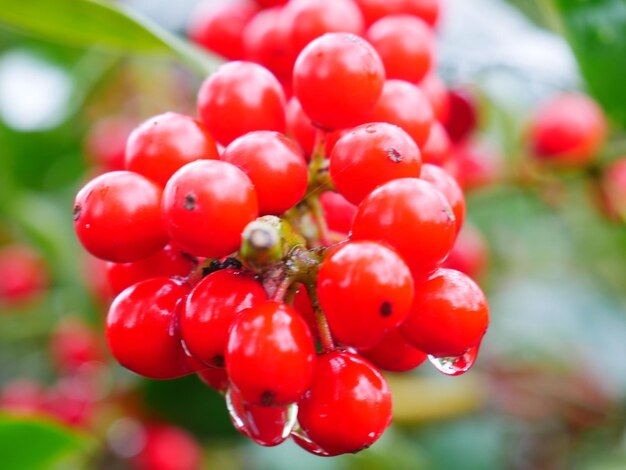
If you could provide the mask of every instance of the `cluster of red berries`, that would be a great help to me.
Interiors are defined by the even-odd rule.
[[[440,266],[452,249],[465,216],[464,194],[455,179],[439,166],[423,162],[423,152],[434,124],[433,105],[415,83],[427,73],[412,74],[424,58],[414,48],[434,47],[421,37],[433,34],[415,16],[387,16],[373,23],[363,38],[349,32],[326,32],[328,18],[340,18],[348,28],[352,14],[337,16],[338,5],[352,5],[362,28],[361,12],[352,1],[320,2],[293,0],[283,10],[309,12],[294,24],[303,37],[290,43],[303,46],[293,63],[290,103],[277,77],[262,65],[240,60],[223,65],[201,85],[197,103],[200,120],[170,112],[145,121],[130,134],[125,151],[125,170],[102,174],[85,185],[76,196],[73,219],[78,239],[91,254],[108,261],[107,275],[117,294],[106,318],[106,339],[115,358],[125,367],[148,378],[169,379],[196,372],[210,386],[223,392],[235,427],[260,445],[277,445],[289,437],[315,455],[335,455],[362,450],[377,440],[391,422],[391,393],[380,369],[406,372],[428,359],[441,371],[452,376],[470,369],[488,325],[488,306],[483,292],[468,275]],[[405,31],[421,34],[402,47]],[[312,22],[310,32],[303,29],[304,17]]]

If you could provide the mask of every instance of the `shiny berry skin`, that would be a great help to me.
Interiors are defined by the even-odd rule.
[[[91,362],[104,362],[104,353],[103,348],[100,342],[100,336],[77,317],[66,317],[56,326],[50,338],[50,352],[51,358],[57,369],[63,373],[71,373],[76,371],[82,366]]]
[[[289,1],[287,0],[255,0],[257,4],[263,8],[269,8],[281,5],[283,5]]]
[[[539,107],[532,120],[530,131],[530,139],[533,152],[538,158],[547,163],[565,167],[580,167],[588,164],[593,161],[604,142],[607,131],[607,124],[606,119],[600,107],[590,98],[581,94],[565,93],[554,97]]]
[[[378,52],[383,62],[388,79],[400,79],[415,83],[420,82],[430,70],[434,63],[435,49],[435,41],[433,33],[427,24],[418,18],[407,15],[395,15],[382,18],[370,26],[365,36],[370,43]]]
[[[414,346],[424,352],[436,357],[457,356],[461,355],[470,348],[479,344],[488,327],[489,313],[487,301],[483,292],[473,280],[461,272],[442,268],[433,273],[427,281],[415,285],[415,300],[408,318],[400,328],[401,334]]]
[[[317,282],[317,290],[321,307],[325,314],[333,337],[342,344],[359,348],[371,347],[381,341],[385,333],[397,327],[407,318],[413,299],[413,281],[409,269],[399,255],[391,249],[379,243],[366,241],[354,241],[345,244],[324,259],[320,267]]]
[[[489,248],[483,235],[472,224],[465,224],[459,233],[455,244],[448,257],[441,266],[459,271],[474,279],[481,277],[486,271],[489,265]]]
[[[220,392],[225,392],[229,385],[229,381],[227,373],[224,368],[210,367],[199,371],[195,374],[200,378],[200,380],[210,387]]]
[[[14,305],[34,299],[49,285],[49,275],[48,268],[40,255],[28,245],[17,244],[7,245],[0,248],[0,305]]]
[[[298,401],[311,382],[315,363],[315,346],[307,324],[293,308],[285,304],[273,301],[268,301],[244,311],[234,322],[228,340],[225,359],[227,372],[232,382],[241,392],[247,404],[268,406],[282,406]]]
[[[477,126],[478,120],[477,105],[475,97],[467,90],[463,89],[453,89],[448,92],[449,108],[448,115],[444,125],[452,142],[459,142],[463,140],[471,134]]]
[[[417,367],[426,360],[427,355],[410,344],[400,333],[397,328],[386,333],[381,341],[371,348],[363,350],[359,350],[359,353],[377,367],[383,370],[395,372],[403,372],[411,370]]]
[[[367,25],[369,25],[382,18],[389,15],[406,14],[413,15],[423,20],[431,26],[433,26],[437,23],[440,13],[440,0],[355,0],[362,12]]]
[[[380,97],[385,76],[383,63],[374,49],[365,41],[351,34],[341,33],[327,33],[308,44],[299,55],[294,66],[293,77],[294,92],[304,111],[315,124],[326,129],[340,129],[362,123],[368,116]]]
[[[445,84],[439,76],[435,73],[431,72],[419,83],[419,87],[425,94],[431,104],[436,119],[440,122],[445,122],[449,114],[450,108],[448,91]]]
[[[324,450],[332,455],[359,451],[370,446],[380,437],[391,422],[391,393],[383,376],[366,360],[355,354],[342,351],[333,351],[319,356],[311,386],[299,403],[298,420],[300,425],[310,439]]]
[[[73,214],[74,228],[80,242],[91,254],[102,259],[115,262],[130,262],[145,258],[158,251],[167,243],[168,239],[162,220],[160,208],[161,200],[161,187],[139,174],[127,171],[117,171],[103,174],[88,182],[78,193],[75,200]]]
[[[106,339],[112,354],[121,365],[142,376],[155,379],[172,379],[193,372],[188,366],[177,325],[176,307],[181,298],[189,292],[186,287],[168,278],[161,277],[143,281],[125,290],[115,299],[110,308],[106,320]]]
[[[364,31],[364,27],[361,12],[353,0],[334,0],[330,2],[321,2],[317,0],[290,0],[283,9],[290,32],[288,40],[296,55],[302,51],[310,42],[326,33],[336,32],[351,33],[360,37]]]
[[[88,158],[90,164],[105,172],[121,170],[125,170],[125,151],[127,138],[137,123],[130,119],[122,116],[114,116],[98,120],[89,130],[85,142],[85,152]]]
[[[308,170],[306,161],[300,148],[295,142],[280,133],[272,131],[255,131],[238,138],[229,144],[222,154],[221,159],[238,167],[248,175],[256,190],[260,215],[279,215],[297,204],[302,198],[306,192],[308,180]]]
[[[466,208],[465,197],[461,188],[455,179],[450,174],[440,167],[430,164],[424,164],[422,168],[421,178],[429,182],[445,196],[454,214],[457,234],[460,231],[465,219]]]
[[[266,300],[267,296],[261,284],[248,275],[242,274],[233,269],[225,269],[211,273],[200,281],[193,289],[187,298],[180,320],[181,334],[189,352],[197,359],[208,365],[218,367],[224,367],[224,354],[229,330],[233,322],[240,312],[261,303]]]
[[[427,140],[421,148],[422,158],[423,162],[440,166],[444,166],[449,160],[451,152],[451,143],[446,130],[439,122],[435,121],[431,127]]]
[[[352,239],[380,241],[391,245],[409,266],[416,282],[435,269],[440,262],[445,258],[453,246],[456,232],[454,215],[446,199],[432,184],[420,179],[412,178],[403,178],[384,184],[368,195],[358,208],[352,228]]]
[[[197,99],[198,112],[206,127],[219,143],[227,145],[236,138],[248,132],[259,130],[272,130],[285,133],[285,97],[281,85],[268,69],[252,62],[237,61],[224,64],[202,84]]]
[[[171,243],[168,243],[165,247],[154,254],[144,259],[129,263],[116,263],[108,262],[105,268],[107,281],[113,294],[116,295],[125,289],[141,281],[155,277],[178,277],[183,278],[191,274],[192,270],[196,268],[198,264],[198,260],[194,257],[184,252]]]
[[[137,470],[200,470],[202,461],[201,446],[193,436],[183,429],[169,425],[159,425],[153,424],[145,427],[145,443],[141,451],[132,458],[133,467]]]
[[[475,142],[472,140],[468,140],[453,146],[451,156],[444,168],[458,181],[464,191],[468,191],[481,188],[492,184],[498,181],[501,177],[503,170],[502,157],[492,149],[480,143]]]
[[[330,176],[337,190],[350,202],[357,205],[376,187],[390,180],[405,177],[419,177],[421,168],[421,157],[419,149],[411,137],[399,127],[383,122],[375,122],[361,125],[349,131],[338,140],[333,149],[330,158]]]
[[[188,26],[188,35],[191,40],[205,48],[230,60],[244,59],[244,48],[242,42],[242,34],[246,26],[255,16],[259,10],[258,6],[250,0],[243,0],[222,4],[217,7],[211,0],[200,3],[190,17],[190,22]]]
[[[202,123],[188,116],[172,112],[168,112],[153,117],[145,121],[130,134],[126,148],[126,169],[140,174],[164,187],[171,176],[181,167],[190,162],[201,159],[218,159],[219,157],[215,142]]]
[[[344,234],[348,234],[351,228],[353,220],[357,210],[356,206],[348,201],[339,193],[332,191],[326,191],[320,195],[320,201],[324,213],[324,217],[327,225],[330,230]]]
[[[370,116],[371,121],[387,122],[399,126],[409,134],[420,148],[424,145],[428,137],[434,118],[432,107],[426,96],[416,85],[402,80],[386,80],[380,99]]]
[[[200,160],[186,165],[176,172],[168,182],[163,193],[163,216],[169,234],[175,243],[184,250],[196,256],[220,258],[237,250],[240,244],[241,233],[247,224],[258,216],[258,207],[255,189],[247,175],[235,166],[227,162],[212,160]]]
[[[304,152],[307,159],[309,159],[314,147],[316,130],[311,121],[304,112],[297,98],[293,97],[288,101],[286,107],[287,135],[296,140]]]

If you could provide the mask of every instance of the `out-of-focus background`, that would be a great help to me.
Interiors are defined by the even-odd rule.
[[[490,299],[491,323],[475,367],[465,375],[450,378],[425,365],[413,372],[388,376],[393,393],[394,423],[375,446],[356,455],[322,458],[309,455],[290,442],[271,449],[255,445],[234,431],[221,396],[194,376],[163,382],[142,379],[121,368],[107,355],[102,328],[107,293],[100,262],[87,256],[79,245],[72,229],[72,202],[77,189],[93,175],[98,164],[122,151],[127,131],[147,117],[170,110],[194,115],[196,92],[206,73],[196,67],[198,54],[167,35],[166,44],[148,39],[114,16],[101,31],[69,32],[81,22],[80,1],[0,1],[0,295],[0,453],[0,468],[11,470],[48,469],[127,469],[158,426],[181,431],[166,449],[175,460],[190,446],[201,453],[202,468],[231,469],[586,469],[626,469],[626,227],[620,217],[608,214],[599,190],[604,169],[626,154],[626,4],[620,0],[567,1],[531,0],[443,0],[437,35],[437,70],[448,87],[470,93],[478,111],[478,124],[463,152],[478,154],[479,183],[467,190],[468,217],[480,257],[475,275]],[[551,96],[574,89],[591,95],[609,118],[609,135],[593,167],[563,172],[529,170],[528,122],[539,105]],[[182,39],[196,0],[130,0],[118,3],[146,24],[156,24]],[[207,55],[206,63],[217,65],[218,57]],[[179,53],[167,53],[172,43]]]

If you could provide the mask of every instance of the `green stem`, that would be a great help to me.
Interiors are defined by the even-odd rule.
[[[307,283],[306,288],[310,298],[315,314],[316,323],[320,340],[322,347],[325,352],[331,351],[335,349],[335,345],[330,330],[327,320],[320,306],[318,295],[314,284]]]

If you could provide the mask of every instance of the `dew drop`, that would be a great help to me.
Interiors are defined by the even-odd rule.
[[[296,444],[304,449],[310,453],[315,455],[327,457],[333,455],[323,449],[317,444],[310,439],[302,430],[298,429],[299,430],[294,430],[291,434],[292,439]]]
[[[377,130],[375,125],[370,124],[365,127],[365,131],[368,133],[376,133]]]
[[[432,365],[440,372],[449,376],[454,376],[461,375],[469,370],[475,362],[478,352],[479,346],[475,346],[468,349],[466,352],[459,356],[437,357],[428,354],[428,358]]]

